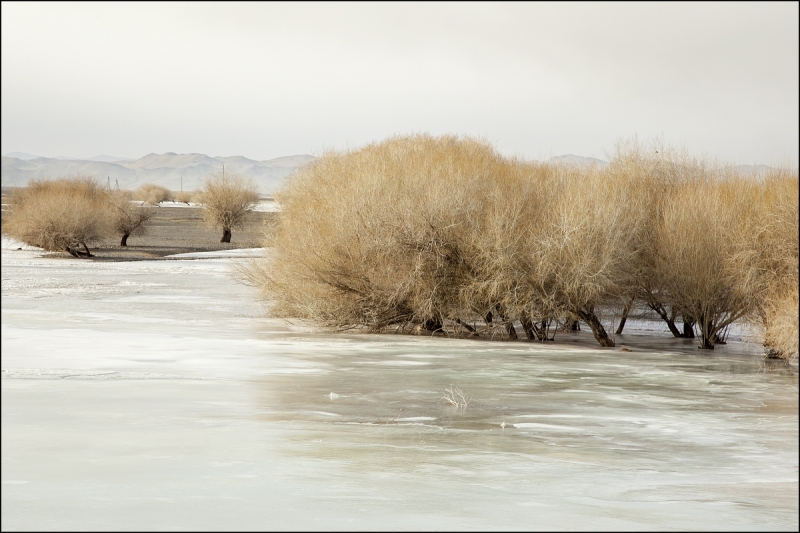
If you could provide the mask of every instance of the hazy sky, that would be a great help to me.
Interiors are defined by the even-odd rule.
[[[605,158],[618,139],[637,134],[641,140],[660,135],[666,142],[730,162],[798,165],[798,135],[798,2],[781,3],[430,4],[39,3],[2,2],[2,153],[21,151],[39,155],[89,157],[101,154],[130,157],[171,151],[243,156],[259,159],[357,146],[393,135],[418,132],[463,134],[486,138],[506,154],[538,159],[570,153]]]

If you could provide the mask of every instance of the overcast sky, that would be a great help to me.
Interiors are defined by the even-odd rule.
[[[259,159],[355,147],[393,135],[419,132],[464,134],[488,139],[505,154],[537,159],[570,153],[605,158],[619,138],[661,136],[666,142],[733,163],[798,164],[798,135],[798,2],[781,3],[431,4],[126,3],[2,3],[2,154],[18,151],[47,156],[89,157],[101,154],[136,158],[151,152],[192,152]]]

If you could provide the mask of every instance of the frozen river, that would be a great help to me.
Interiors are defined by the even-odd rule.
[[[229,275],[232,257],[114,263],[42,258],[35,251],[2,250],[2,529],[723,529],[798,530],[798,365],[765,364],[750,345],[732,342],[707,356],[691,342],[629,334],[617,339],[633,351],[594,348],[590,332],[565,335],[557,344],[508,343],[385,335],[331,335],[264,317],[254,291]],[[447,388],[460,389],[469,401],[464,409],[442,399]]]

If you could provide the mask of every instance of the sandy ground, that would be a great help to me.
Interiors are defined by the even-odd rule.
[[[205,226],[202,220],[202,211],[198,208],[170,207],[157,207],[155,216],[149,221],[145,235],[129,237],[128,247],[120,247],[118,238],[108,239],[97,244],[92,251],[98,260],[153,259],[175,254],[249,248],[257,248],[263,246],[263,232],[266,225],[276,224],[279,213],[269,212],[252,212],[245,228],[232,230],[232,243],[219,243],[222,232]]]

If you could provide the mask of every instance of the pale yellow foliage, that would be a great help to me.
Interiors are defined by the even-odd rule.
[[[49,251],[66,251],[74,255],[88,255],[88,245],[109,235],[111,231],[109,220],[109,195],[92,177],[74,177],[55,180],[32,180],[27,187],[15,189],[9,201],[9,208],[3,219],[2,232],[30,245],[40,247]]]
[[[223,238],[221,242],[230,242],[230,233],[232,229],[240,227],[246,222],[247,216],[253,209],[260,199],[256,185],[243,177],[229,172],[224,174],[220,172],[207,177],[200,193],[200,200],[202,204],[204,220],[210,226],[223,229]]]
[[[133,199],[145,202],[151,205],[155,206],[163,202],[173,200],[173,195],[171,191],[165,187],[152,183],[142,185],[133,192]]]

